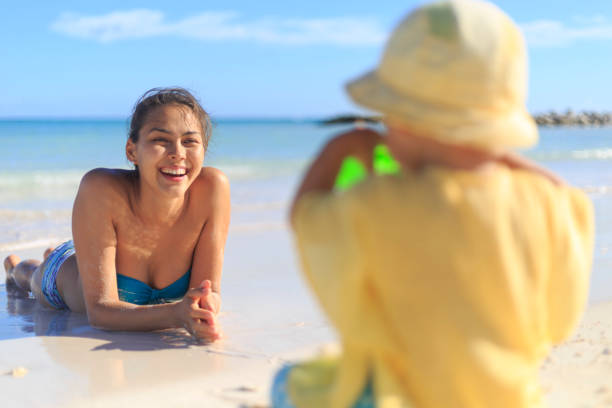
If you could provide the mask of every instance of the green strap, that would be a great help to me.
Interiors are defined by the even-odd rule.
[[[374,148],[373,153],[373,168],[375,174],[396,174],[401,171],[401,167],[399,163],[394,159],[386,145],[380,144]]]
[[[342,163],[334,184],[335,190],[343,191],[348,189],[357,184],[366,178],[369,172],[361,161],[353,156],[347,156]],[[389,174],[395,174],[401,171],[401,166],[392,156],[387,146],[379,143],[373,150],[373,170],[376,175]]]
[[[367,177],[368,171],[360,160],[352,156],[348,156],[343,161],[336,178],[334,186],[336,190],[344,191],[350,188],[354,185],[360,182]]]

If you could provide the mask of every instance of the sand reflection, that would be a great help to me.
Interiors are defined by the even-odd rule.
[[[169,330],[154,332],[109,332],[92,328],[84,314],[50,310],[40,305],[33,299],[7,294],[4,286],[0,286],[0,340],[31,337],[35,336],[40,349],[31,352],[47,354],[58,367],[69,370],[64,376],[64,381],[75,382],[77,393],[84,397],[116,392],[129,391],[179,381],[186,378],[217,371],[227,365],[227,355],[218,352],[223,349],[222,343],[215,343],[213,352],[209,346],[198,343],[185,330]]]

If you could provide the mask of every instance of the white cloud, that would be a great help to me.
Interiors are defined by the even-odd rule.
[[[151,10],[134,10],[126,12],[115,12],[100,16],[83,16],[73,13],[64,13],[51,26],[52,30],[72,36],[77,37],[96,40],[100,42],[109,42],[124,38],[137,38],[148,37],[163,34],[166,29],[163,24],[164,15],[160,12]]]
[[[234,12],[205,12],[173,22],[166,21],[164,14],[159,11],[142,9],[129,11],[120,11],[98,16],[84,16],[73,13],[63,13],[51,26],[51,30],[74,37],[94,40],[103,43],[107,43],[120,40],[164,36],[173,36],[198,39],[206,41],[235,40],[277,44],[298,45],[320,44],[361,46],[382,44],[388,33],[373,19],[348,17],[309,19],[292,18],[288,19],[268,18],[250,21],[246,21]]]
[[[608,20],[606,16],[602,14],[596,14],[594,15],[588,15],[590,16],[580,15],[574,16],[573,19],[576,22],[580,24],[604,24],[608,22]]]
[[[582,23],[580,26],[570,27],[559,21],[545,20],[538,20],[520,25],[526,37],[528,43],[533,46],[562,46],[569,45],[582,40],[608,40],[612,39],[612,23],[602,16],[597,16],[593,17],[576,17],[575,20]]]

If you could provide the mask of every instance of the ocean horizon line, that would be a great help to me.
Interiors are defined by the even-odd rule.
[[[49,117],[43,116],[26,116],[20,117],[17,116],[13,117],[0,117],[0,123],[9,123],[13,124],[24,123],[110,123],[128,123],[130,117],[102,116]],[[221,123],[318,123],[324,120],[326,117],[311,117],[275,116],[266,117],[246,116],[211,116],[212,124]]]

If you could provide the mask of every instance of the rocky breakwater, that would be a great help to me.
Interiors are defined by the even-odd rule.
[[[601,112],[584,111],[575,113],[571,110],[569,110],[564,113],[559,113],[552,111],[546,113],[534,115],[534,119],[539,126],[548,126],[552,127],[563,126],[608,126],[612,124],[612,113],[608,112],[601,113]]]
[[[323,125],[331,125],[354,124],[358,125],[361,124],[376,124],[381,122],[383,118],[380,116],[371,116],[357,115],[348,114],[344,115],[340,115],[325,119],[321,120],[319,123]]]
[[[553,127],[572,126],[608,126],[612,125],[612,112],[602,112],[584,111],[576,113],[568,109],[565,113],[559,113],[552,111],[545,113],[533,115],[534,119],[539,126]],[[325,125],[352,124],[359,125],[376,124],[381,122],[383,118],[379,116],[374,116],[354,115],[348,114],[346,115],[341,115],[322,120],[318,123]]]

